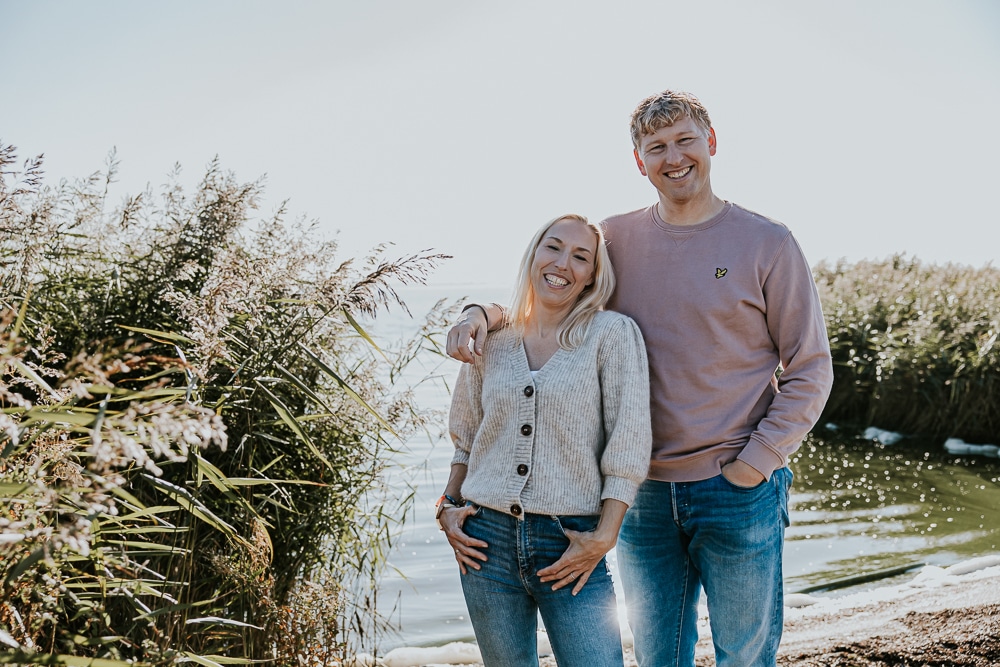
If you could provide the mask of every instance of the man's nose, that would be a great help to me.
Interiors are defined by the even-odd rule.
[[[666,155],[666,161],[671,164],[679,164],[683,158],[683,152],[674,143],[667,146]]]

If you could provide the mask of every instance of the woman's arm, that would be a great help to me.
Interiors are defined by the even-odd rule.
[[[467,518],[476,512],[476,508],[472,506],[455,506],[446,501],[437,508],[437,519],[450,544],[453,549],[463,575],[467,573],[467,566],[477,570],[481,567],[477,561],[486,561],[488,557],[477,548],[485,549],[489,546],[486,542],[473,538],[465,533],[463,529],[464,523]],[[461,499],[461,489],[467,473],[467,465],[457,463],[452,465],[448,482],[445,491],[445,495],[455,499]]]

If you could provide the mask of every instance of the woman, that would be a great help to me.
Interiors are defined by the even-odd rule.
[[[614,289],[614,277],[600,228],[578,215],[564,215],[546,224],[536,234],[525,252],[506,326],[488,336],[482,356],[461,368],[451,404],[450,430],[456,449],[447,486],[436,515],[456,554],[470,616],[486,667],[536,667],[536,618],[540,611],[559,667],[621,667],[623,661],[615,595],[604,555],[613,547],[625,512],[648,470],[651,443],[648,368],[643,341],[635,322],[622,315],[601,310]]]

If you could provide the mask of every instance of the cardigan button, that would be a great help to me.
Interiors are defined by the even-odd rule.
[[[520,430],[521,434],[525,436],[530,436],[533,430],[531,424],[523,424]]]
[[[524,388],[523,393],[526,397],[531,397],[534,393],[534,387],[530,385],[529,385]]]
[[[518,475],[523,476],[527,474],[528,470],[528,466],[525,464],[521,464],[517,466],[517,471]]]
[[[513,504],[510,508],[510,513],[516,517],[521,515],[523,510],[522,510],[521,506],[517,504]]]

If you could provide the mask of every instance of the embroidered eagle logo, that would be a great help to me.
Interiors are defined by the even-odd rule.
[[[728,268],[716,268],[715,275],[715,279],[720,279],[724,277],[727,273],[728,272]]]

